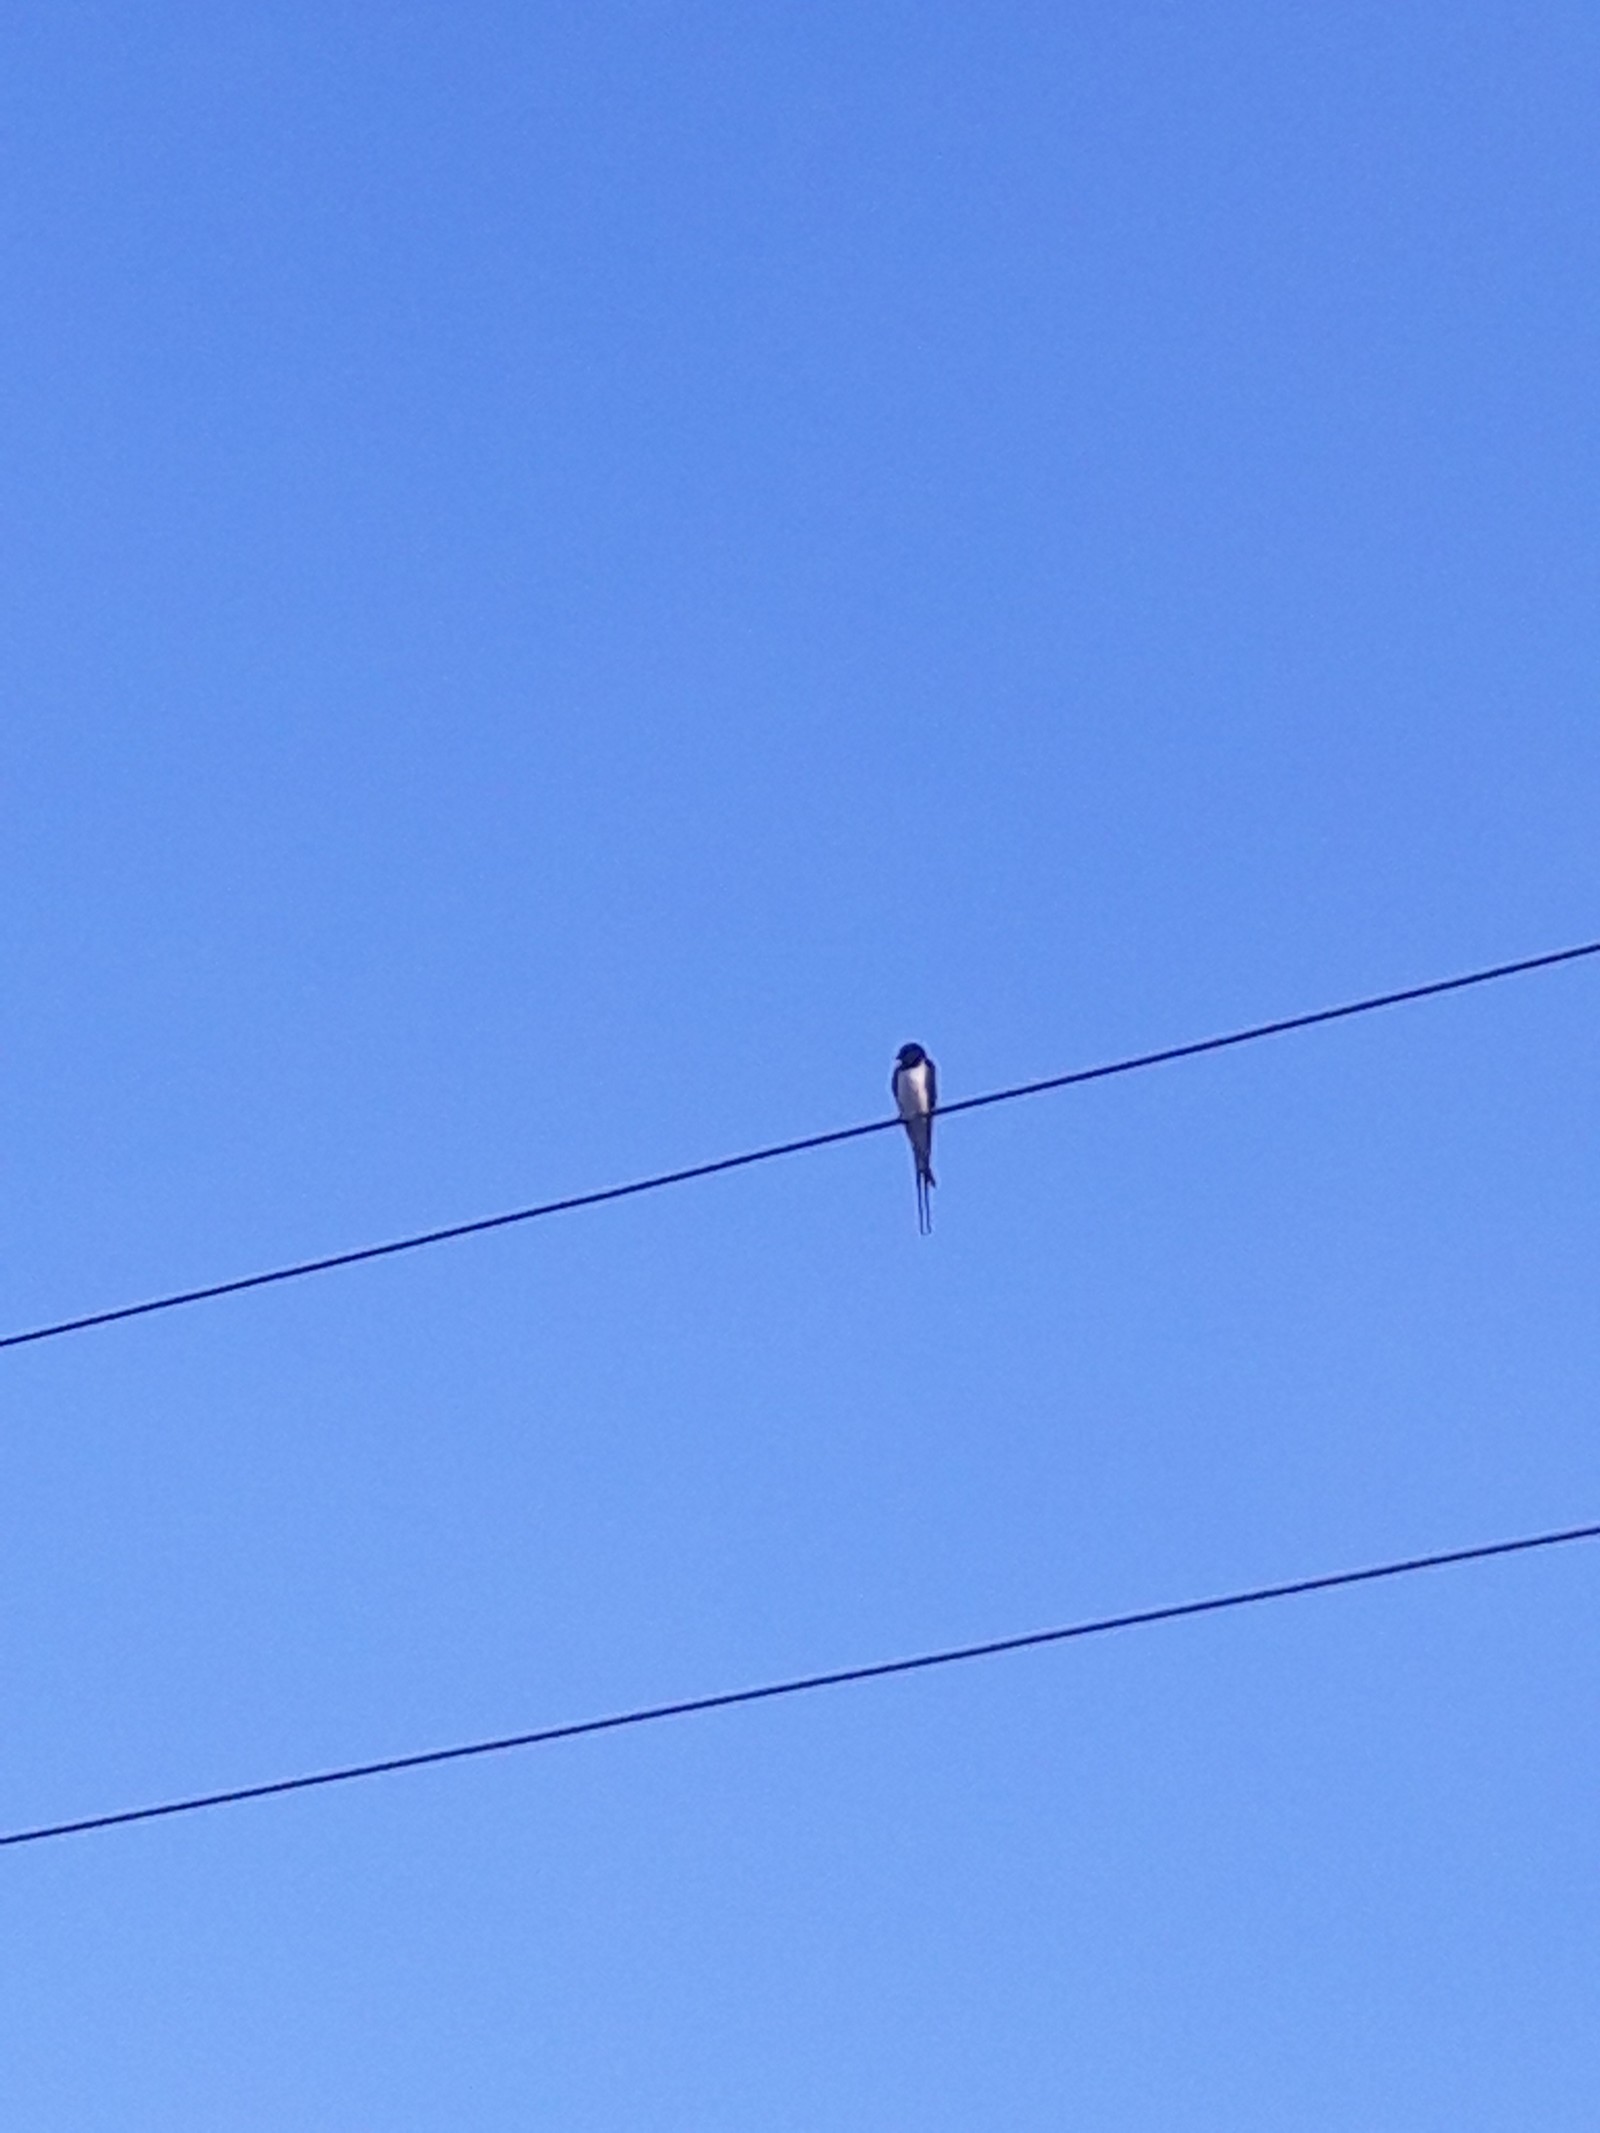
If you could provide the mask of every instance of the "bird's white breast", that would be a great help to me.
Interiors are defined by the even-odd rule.
[[[902,1117],[924,1115],[930,1110],[929,1077],[929,1064],[925,1061],[915,1066],[898,1068],[895,1079],[897,1104]]]

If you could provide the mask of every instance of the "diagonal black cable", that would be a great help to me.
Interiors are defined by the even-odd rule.
[[[832,1130],[628,1182],[173,1293],[0,1336],[0,1349],[13,1348],[338,1269],[634,1196],[895,1129],[901,1124],[897,1116]],[[1120,1076],[1594,957],[1600,953],[1599,940],[1321,1009],[942,1104],[940,1118]]]
[[[1588,1524],[1136,1611],[987,1641],[655,1705],[511,1735],[401,1755],[0,1834],[0,1848],[16,1847],[513,1751],[943,1667],[1344,1588],[1600,1538],[1600,1524]]]

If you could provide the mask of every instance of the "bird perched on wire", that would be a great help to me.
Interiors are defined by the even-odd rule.
[[[930,1194],[935,1184],[931,1163],[933,1116],[937,1101],[937,1077],[935,1064],[919,1044],[909,1043],[900,1048],[891,1080],[891,1090],[911,1145],[915,1165],[919,1232],[924,1235],[932,1232]]]

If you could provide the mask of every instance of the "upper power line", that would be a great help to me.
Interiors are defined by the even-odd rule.
[[[454,1240],[655,1191],[781,1158],[900,1128],[902,1121],[895,1116],[835,1129],[623,1183],[250,1274],[65,1319],[1,1336],[0,1349],[14,1348],[424,1248]],[[1120,1076],[1488,984],[1600,955],[1600,939],[1590,942],[1191,1041],[939,1105],[939,1118]]]
[[[1154,1626],[1496,1558],[1548,1550],[1600,1537],[1600,1524],[1589,1524],[1334,1572],[883,1661],[658,1704],[521,1733],[406,1754],[2,1833],[0,1848],[17,1847],[424,1768],[525,1749],[844,1686],[860,1684],[1094,1637],[1120,1630]]]

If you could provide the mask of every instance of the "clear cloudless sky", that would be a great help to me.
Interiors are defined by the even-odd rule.
[[[1575,0],[1315,4],[656,0],[13,0],[0,27],[1,1319],[5,1330],[880,1115],[896,1046],[923,1040],[951,1096],[1599,935],[1600,14]],[[0,1356],[0,1828],[1600,1516],[1600,970],[1586,967],[946,1124],[930,1242],[896,1135],[367,1268]],[[424,2129],[1217,2133],[1591,2133],[1600,2086],[1595,1553],[1576,1550],[0,1856],[0,2120],[11,2133],[424,2133]]]

